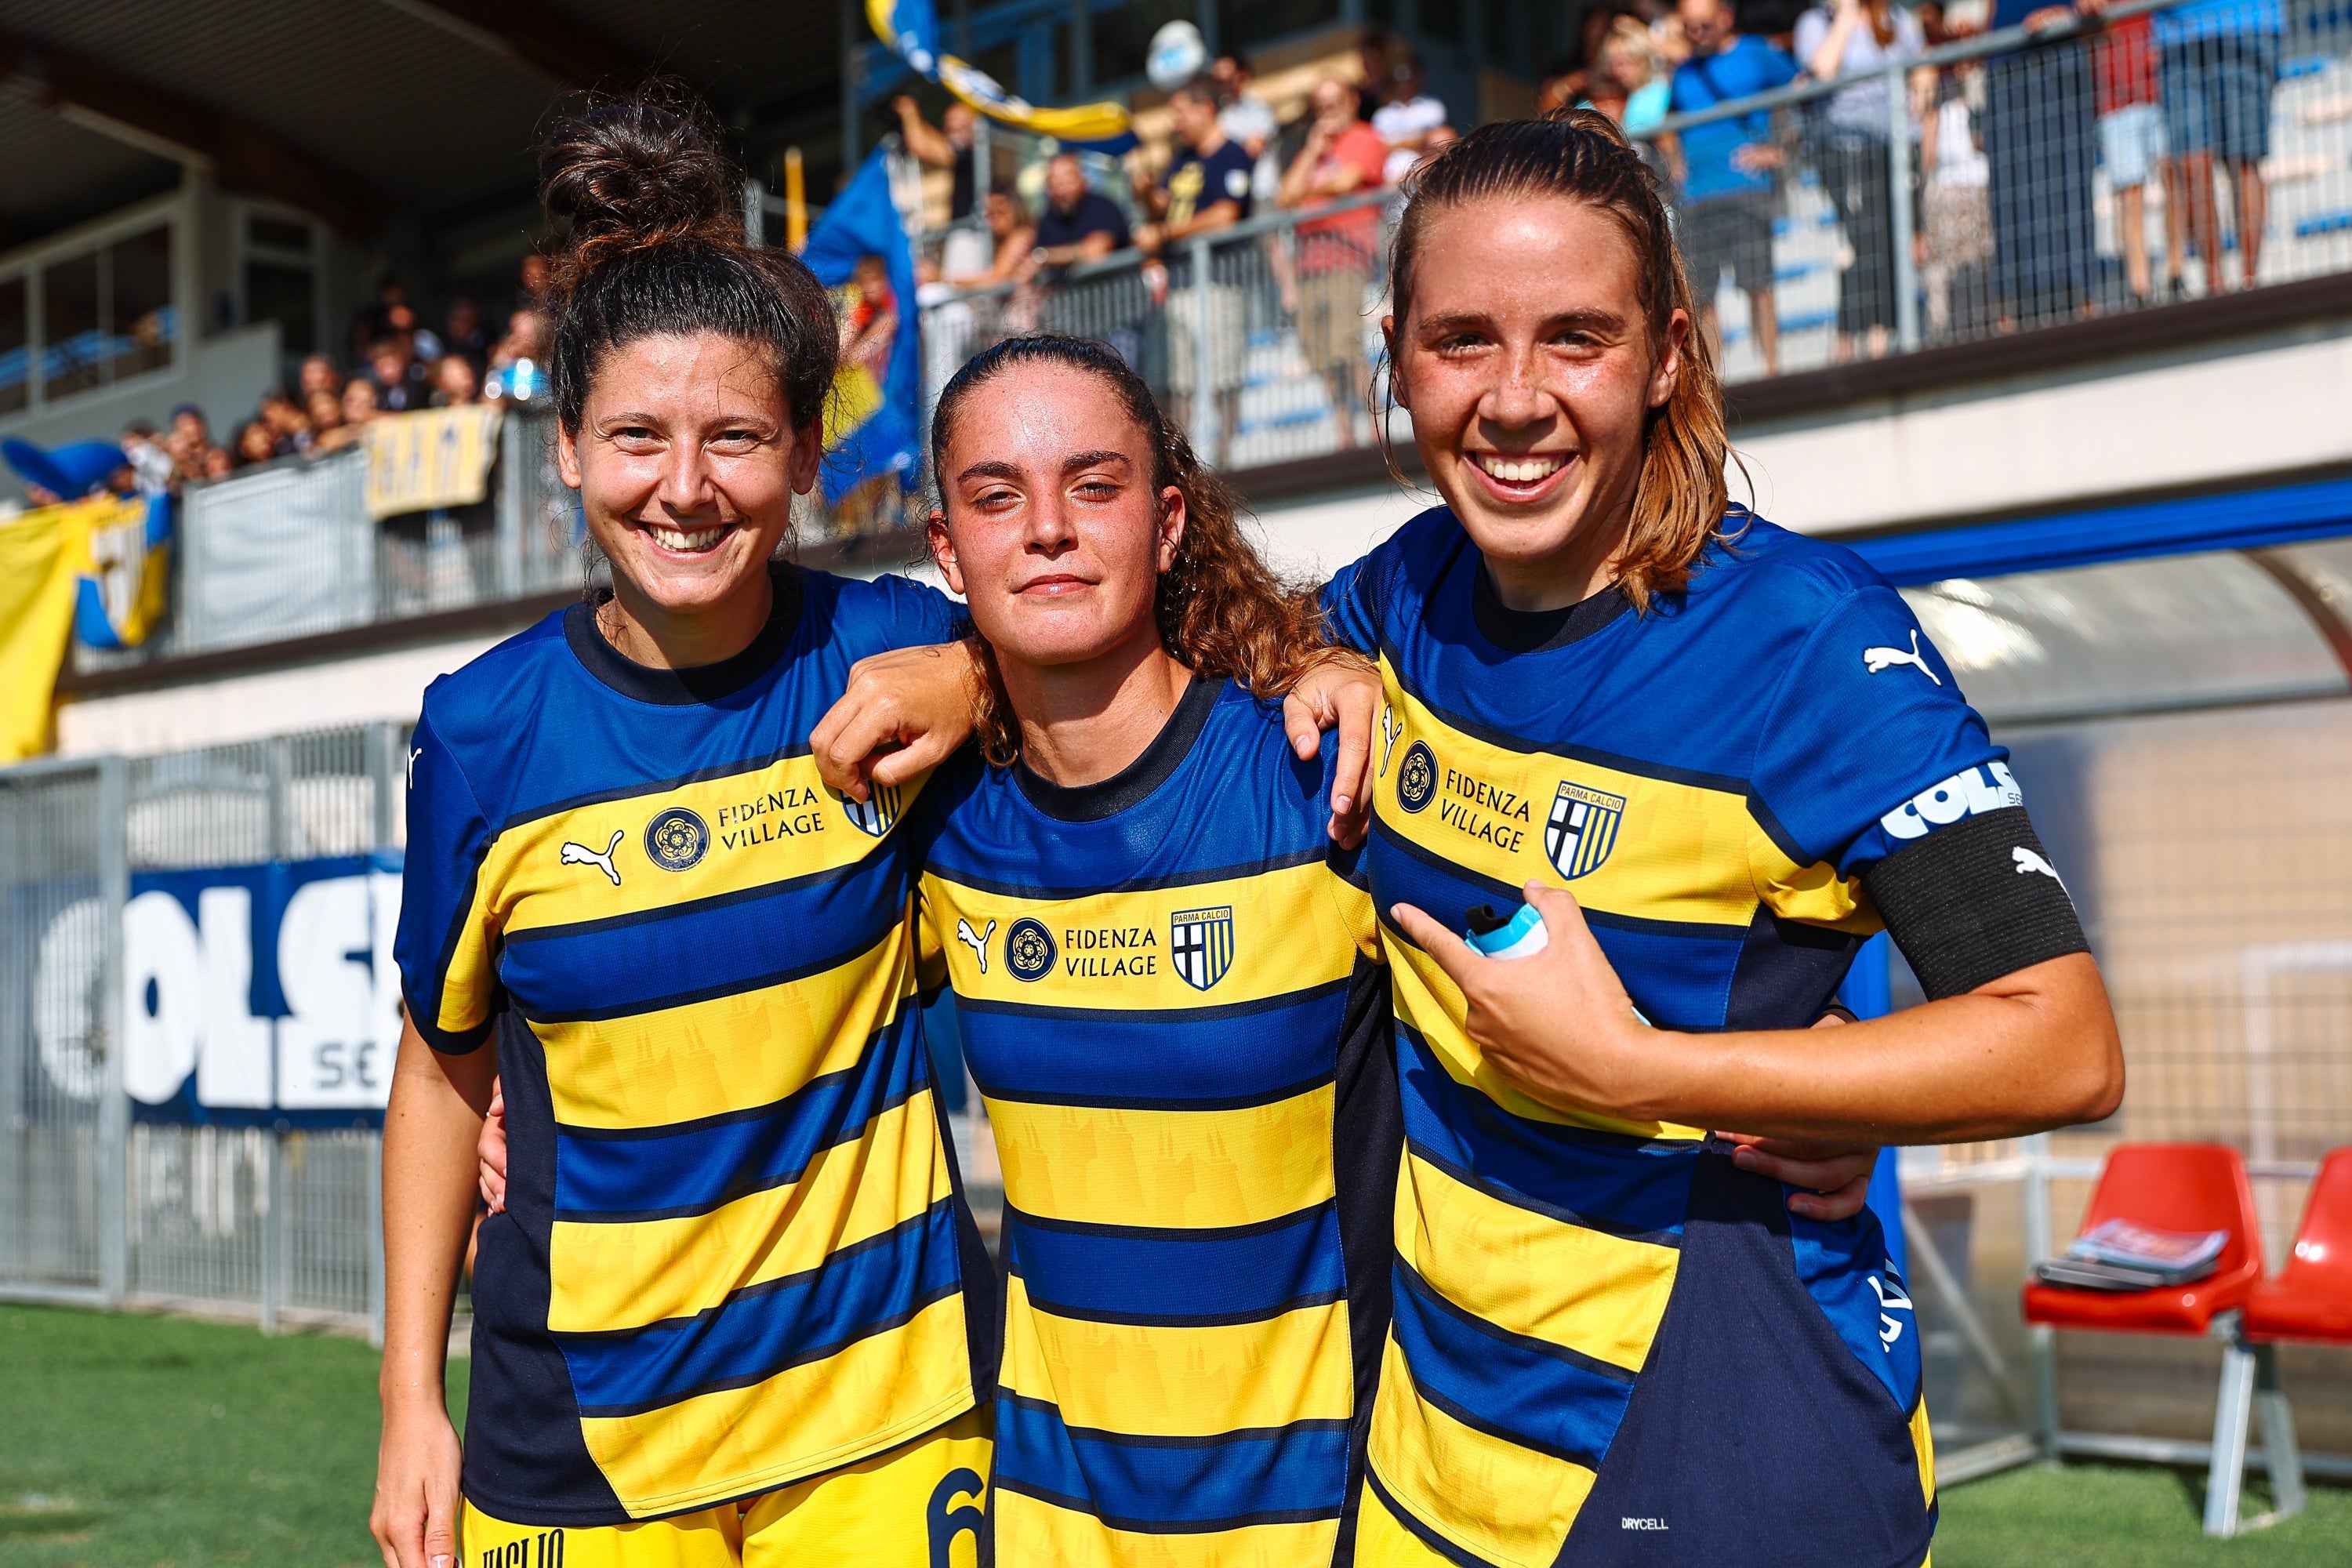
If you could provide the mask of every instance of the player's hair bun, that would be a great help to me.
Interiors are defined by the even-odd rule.
[[[551,219],[568,224],[570,243],[562,283],[569,284],[623,255],[684,243],[726,245],[741,243],[739,182],[694,96],[655,82],[629,99],[596,106],[557,130],[541,149],[539,167],[541,197]]]

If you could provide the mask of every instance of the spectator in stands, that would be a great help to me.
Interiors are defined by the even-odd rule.
[[[2095,311],[2097,267],[2092,184],[2096,144],[2094,94],[2085,50],[2076,42],[2037,45],[1987,59],[1987,96],[1981,127],[1989,170],[1989,205],[1995,236],[1991,286],[2000,330],[2089,315]],[[2070,6],[2034,0],[1996,0],[1990,25],[1994,31],[2021,25],[2035,33],[2068,22],[2075,14]]]
[[[1250,217],[1253,203],[1253,162],[1244,148],[1228,139],[1219,123],[1213,83],[1205,77],[1175,90],[1169,101],[1176,150],[1162,181],[1153,185],[1139,164],[1135,172],[1138,197],[1154,218],[1136,230],[1136,242],[1158,261],[1171,243],[1227,228]],[[1210,362],[1206,376],[1218,399],[1224,429],[1234,428],[1244,363],[1244,302],[1240,288],[1191,276],[1181,295],[1199,288],[1206,290]],[[1169,384],[1180,399],[1189,398],[1195,386],[1194,343],[1191,327],[1196,308],[1188,299],[1170,298],[1168,313]],[[1194,444],[1213,449],[1208,432],[1195,430]],[[1164,269],[1152,286],[1155,296],[1168,289]]]
[[[551,263],[543,252],[534,249],[525,254],[519,266],[519,289],[518,310],[544,310],[548,304],[551,284]]]
[[[1546,114],[1586,102],[1601,103],[1595,96],[1596,83],[1605,91],[1609,84],[1597,81],[1601,69],[1601,55],[1605,45],[1624,20],[1642,26],[1636,7],[1628,0],[1591,0],[1577,20],[1577,38],[1570,48],[1551,64],[1539,87],[1538,111]]]
[[[281,457],[307,453],[312,446],[313,434],[306,411],[281,388],[272,387],[265,392],[259,400],[257,419],[270,432],[273,441],[273,455]]]
[[[947,275],[946,280],[962,288],[982,287],[1013,279],[1020,275],[1036,244],[1036,226],[1017,195],[1008,186],[991,190],[982,209],[992,241],[992,258],[986,267]]]
[[[442,345],[445,353],[463,356],[474,369],[478,384],[487,367],[489,344],[478,308],[469,297],[457,296],[450,301],[445,318]]]
[[[365,425],[378,417],[382,412],[378,389],[375,384],[366,376],[354,376],[346,384],[341,395],[342,429],[352,433],[346,440],[357,437]]]
[[[2145,222],[2146,189],[2152,180],[2167,180],[2169,196],[2165,205],[2168,298],[2183,298],[2185,202],[2178,183],[2171,178],[2152,26],[2147,14],[2126,17],[2090,43],[2100,152],[2114,196],[2116,245],[2124,261],[2127,285],[2137,303],[2151,303],[2154,292]]]
[[[1340,447],[1356,444],[1356,410],[1364,401],[1360,378],[1364,366],[1365,296],[1380,246],[1381,211],[1371,205],[1300,224],[1297,232],[1299,335],[1307,358],[1327,384]],[[1314,87],[1310,98],[1313,119],[1307,140],[1280,183],[1282,205],[1292,209],[1316,207],[1334,198],[1380,187],[1389,149],[1379,132],[1359,117],[1360,93],[1351,86],[1328,77]]]
[[[1090,187],[1077,155],[1065,152],[1049,160],[1045,174],[1046,209],[1037,218],[1026,276],[1034,277],[1039,268],[1056,268],[1098,258],[1128,247],[1131,240],[1126,217],[1116,203]]]
[[[416,360],[411,336],[398,333],[378,340],[369,353],[370,374],[375,384],[378,407],[387,413],[404,412],[427,406],[431,389],[426,368]]]
[[[229,449],[216,445],[205,447],[201,459],[201,471],[197,477],[206,481],[227,478],[235,472],[238,466],[236,457]]]
[[[488,371],[484,383],[485,395],[490,402],[524,403],[544,394],[543,368],[546,318],[539,310],[526,309],[511,312],[506,335],[491,353]]]
[[[346,428],[341,397],[335,391],[321,389],[310,394],[306,401],[306,410],[313,434],[312,451],[314,455],[331,451],[347,443],[351,437],[339,437],[339,433]]]
[[[899,320],[898,310],[883,259],[869,254],[861,258],[851,274],[855,297],[846,317],[841,358],[844,365],[866,369],[878,384],[884,381]]]
[[[1992,254],[1992,233],[1988,201],[1989,167],[1977,136],[1965,72],[1982,68],[1964,65],[1937,72],[1932,112],[1923,118],[1919,157],[1925,174],[1922,205],[1924,225],[1922,279],[1927,297],[1929,336],[1940,340],[1952,331],[1952,280],[1964,268],[1981,267]]]
[[[1785,162],[1782,149],[1772,141],[1769,114],[1751,112],[1684,130],[1673,158],[1679,166],[1681,240],[1702,329],[1721,344],[1716,298],[1727,267],[1749,303],[1752,330],[1767,374],[1779,371],[1778,326],[1773,290],[1772,227],[1778,206],[1774,172]],[[1759,37],[1738,33],[1730,0],[1679,0],[1678,12],[1693,51],[1671,79],[1671,108],[1675,113],[1691,112],[1786,85],[1798,74],[1794,61]]]
[[[2282,0],[2194,0],[2154,16],[2154,39],[2162,51],[2161,95],[2166,132],[2185,216],[2205,264],[2209,295],[2228,289],[2220,211],[2214,186],[2217,162],[2226,169],[2236,199],[2235,229],[2243,288],[2255,286],[2267,211],[2267,187],[2262,166],[2270,146],[2272,97],[2278,79],[2284,25]],[[2078,0],[2085,11],[2102,10],[2109,0]]]
[[[480,402],[480,383],[471,362],[462,354],[451,352],[435,366],[432,405],[437,407],[457,407],[472,405]]]
[[[1445,104],[1425,92],[1425,72],[1418,60],[1408,57],[1398,61],[1391,68],[1385,100],[1371,117],[1371,124],[1389,148],[1383,183],[1396,184],[1409,172],[1422,153],[1430,132],[1448,123]]]
[[[164,447],[173,459],[182,482],[206,478],[208,454],[218,449],[212,442],[205,416],[195,405],[184,403],[173,408]]]
[[[238,428],[234,440],[234,467],[244,468],[268,462],[279,455],[277,449],[277,435],[264,419],[257,417],[247,421]]]
[[[322,353],[313,353],[305,357],[299,369],[299,396],[307,407],[310,399],[322,391],[331,395],[339,393],[344,378],[331,360]]]
[[[1213,61],[1210,72],[1219,100],[1219,123],[1228,138],[1244,148],[1253,161],[1253,200],[1255,205],[1269,205],[1276,201],[1282,171],[1275,154],[1275,145],[1282,126],[1273,108],[1250,89],[1251,73],[1238,56],[1225,53]]]
[[[890,106],[898,117],[907,152],[923,164],[950,172],[950,222],[961,221],[973,215],[978,189],[972,151],[975,142],[975,111],[960,100],[950,102],[944,112],[940,128],[934,128],[923,119],[915,98],[902,94],[893,99]]]
[[[132,473],[135,487],[140,493],[152,495],[168,492],[177,488],[176,465],[152,423],[142,419],[131,421],[122,431],[118,443]]]
[[[1672,98],[1669,78],[1654,54],[1649,30],[1634,16],[1620,16],[1603,40],[1586,79],[1588,89],[1580,104],[1601,110],[1617,122],[1629,137],[1643,137],[1664,119]]]
[[[1858,344],[1871,359],[1886,353],[1896,314],[1895,233],[1890,208],[1890,112],[1885,68],[1916,58],[1927,47],[1917,20],[1888,0],[1834,0],[1806,11],[1797,19],[1796,54],[1812,78],[1825,82],[1851,76],[1861,79],[1835,92],[1811,116],[1808,142],[1820,177],[1839,219],[1853,258],[1840,274],[1834,360],[1851,361]]]
[[[1204,79],[1177,89],[1169,101],[1175,141],[1174,153],[1162,180],[1154,185],[1139,165],[1136,172],[1137,195],[1152,218],[1135,233],[1137,243],[1156,255],[1170,242],[1226,227],[1249,218],[1253,203],[1252,162],[1245,149],[1229,140],[1220,124],[1213,88]]]

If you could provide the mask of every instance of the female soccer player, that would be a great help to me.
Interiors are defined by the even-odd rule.
[[[1325,600],[1343,640],[1379,657],[1387,691],[1369,871],[1389,926],[1408,1153],[1400,1184],[1394,1329],[1372,1426],[1359,1557],[1367,1563],[1818,1563],[1912,1568],[1927,1556],[1935,1512],[1914,1316],[1872,1217],[1830,1226],[1784,1209],[1778,1189],[1699,1130],[1731,1124],[1784,1136],[1916,1142],[2005,1136],[2107,1115],[2122,1091],[2116,1028],[2068,896],[2034,836],[2003,758],[1897,594],[1851,554],[1727,507],[1722,402],[1661,203],[1636,156],[1600,115],[1484,126],[1418,176],[1394,245],[1392,384],[1444,506],[1425,513],[1332,583]],[[1819,1033],[1801,1029],[1883,921],[1932,1000],[1898,1016]],[[1547,922],[1549,948],[1512,962],[1478,957],[1454,934],[1469,904],[1517,902],[1523,891]]]
[[[930,544],[988,653],[982,746],[935,777],[916,824],[927,955],[941,955],[1004,1170],[1007,1295],[992,1504],[995,1561],[1004,1568],[1086,1568],[1172,1562],[1299,1566],[1330,1562],[1342,1537],[1386,1320],[1392,1205],[1400,1142],[1386,995],[1370,896],[1323,833],[1324,768],[1292,754],[1275,700],[1325,649],[1313,603],[1283,594],[1243,538],[1230,501],[1126,363],[1098,343],[1029,337],[997,345],[966,365],[941,394],[932,443],[941,497]]]
[[[1325,604],[1342,639],[1380,658],[1386,688],[1369,868],[1392,959],[1407,1155],[1398,1194],[1395,1320],[1372,1423],[1358,1558],[1371,1563],[1715,1563],[1917,1565],[1935,1514],[1915,1319],[1874,1220],[1783,1189],[1785,1161],[1703,1132],[1723,1125],[1833,1142],[1990,1138],[2105,1116],[2122,1093],[2116,1026],[2066,891],[2035,838],[2003,758],[1897,595],[1853,556],[1727,506],[1722,402],[1661,203],[1637,157],[1599,115],[1483,127],[1430,166],[1412,188],[1393,260],[1392,384],[1444,500],[1333,583]],[[1935,1000],[1893,1019],[1805,1033],[1867,933],[1885,923]],[[1512,962],[1475,957],[1453,932],[1474,904],[1515,902],[1524,892],[1548,921],[1549,949]],[[873,666],[907,689],[946,680],[898,655]],[[888,727],[851,713],[850,733]]]
[[[398,950],[408,1016],[387,1122],[385,1415],[374,1524],[387,1563],[425,1568],[457,1554],[460,1489],[466,1559],[721,1564],[856,1543],[860,1559],[923,1565],[940,1520],[976,1515],[988,1445],[973,1402],[993,1352],[992,1291],[939,1122],[915,1006],[908,877],[894,795],[849,809],[819,785],[806,738],[861,655],[952,635],[946,600],[901,580],[864,584],[771,565],[795,492],[810,488],[837,346],[830,302],[796,260],[741,245],[730,174],[692,118],[643,100],[598,110],[558,132],[541,158],[547,205],[572,224],[551,360],[564,471],[613,569],[613,593],[556,615],[431,688],[413,742],[407,868]],[[471,1145],[494,1073],[501,1075],[516,1156],[507,1207],[480,1227],[468,1430],[462,1460],[440,1398],[451,1284],[469,1219]]]
[[[940,1130],[914,996],[917,950],[903,822],[929,759],[918,746],[877,769],[881,786],[848,801],[821,787],[811,737],[862,655],[951,638],[961,623],[944,596],[899,579],[857,584],[777,563],[793,495],[812,484],[837,345],[830,303],[803,267],[740,242],[732,176],[691,114],[642,100],[603,108],[559,132],[541,160],[550,213],[571,223],[551,358],[564,472],[613,570],[614,588],[507,642],[429,690],[413,746],[408,859],[398,950],[408,1016],[387,1121],[385,1416],[373,1525],[388,1565],[447,1564],[463,1543],[470,1561],[685,1565],[823,1560],[945,1567],[977,1550],[988,1445],[976,1399],[992,1380],[994,1289]],[[507,1203],[480,1230],[468,1434],[462,1458],[440,1393],[452,1285],[469,1225],[473,1143],[495,1074],[501,1075],[515,1156]]]

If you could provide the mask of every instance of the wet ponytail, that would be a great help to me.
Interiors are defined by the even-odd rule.
[[[1694,324],[1682,345],[1680,375],[1665,405],[1648,413],[1643,457],[1628,532],[1617,563],[1618,584],[1637,606],[1646,609],[1653,596],[1682,588],[1699,555],[1724,525],[1729,493],[1724,471],[1729,450],[1720,382],[1712,350],[1696,325],[1698,313],[1657,182],[1614,121],[1596,110],[1569,110],[1540,120],[1492,122],[1475,130],[1408,177],[1405,206],[1394,240],[1391,268],[1393,312],[1402,336],[1411,310],[1413,279],[1427,228],[1436,214],[1476,200],[1559,198],[1583,203],[1609,216],[1626,236],[1635,258],[1637,298],[1654,349],[1663,343],[1676,309]]]
[[[566,233],[554,266],[550,384],[556,412],[567,430],[578,431],[590,384],[612,352],[642,337],[713,332],[756,349],[771,361],[796,433],[822,417],[840,353],[835,318],[825,292],[804,265],[786,251],[751,247],[745,240],[739,195],[740,182],[699,99],[679,83],[656,79],[628,98],[598,105],[560,127],[544,143],[539,161],[541,195],[551,222]]]

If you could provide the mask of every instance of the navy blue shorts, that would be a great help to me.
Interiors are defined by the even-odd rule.
[[[2254,163],[2266,157],[2270,146],[2272,98],[2278,74],[2279,40],[2271,35],[2218,35],[2168,44],[2162,54],[2161,90],[2168,146],[2174,156],[2207,151],[2230,163]]]

